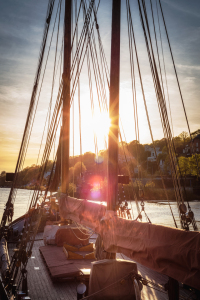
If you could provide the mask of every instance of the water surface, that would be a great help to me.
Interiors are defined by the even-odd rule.
[[[169,206],[167,202],[161,200],[157,202],[145,202],[145,211],[149,218],[152,223],[166,226],[175,227],[171,212]],[[17,194],[14,206],[14,215],[13,220],[14,220],[22,215],[27,211],[32,197],[33,191],[30,190],[18,189]],[[0,219],[3,213],[6,202],[9,194],[10,188],[0,188]],[[195,218],[197,222],[198,228],[200,228],[200,201],[194,201],[190,203],[191,208],[195,215]],[[170,202],[171,207],[179,228],[180,228],[179,216],[176,202]],[[132,210],[134,218],[137,218],[137,212],[135,202],[131,202],[130,207],[132,204]],[[142,215],[142,221],[146,222],[147,221],[143,212]]]

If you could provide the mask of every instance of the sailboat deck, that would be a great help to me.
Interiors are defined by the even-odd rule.
[[[53,282],[41,254],[39,250],[40,247],[44,246],[42,237],[42,233],[36,235],[36,239],[32,251],[32,255],[29,260],[27,268],[28,272],[28,283],[29,295],[32,300],[42,300],[46,299],[51,300],[59,300],[63,299],[70,300],[77,299],[76,287],[79,282],[78,279],[57,281]],[[151,270],[137,263],[139,273],[145,278],[158,284],[164,285],[167,281],[167,277]],[[146,299],[153,300],[164,300],[169,298],[166,292],[162,292],[146,286],[143,286],[141,295],[141,299],[146,300]],[[12,250],[15,246],[15,244],[9,243],[9,250],[11,256],[12,254]],[[119,253],[118,253],[116,258],[125,259],[130,259]],[[180,291],[182,296],[188,296],[184,291]]]

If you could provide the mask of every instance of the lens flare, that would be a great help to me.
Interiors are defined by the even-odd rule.
[[[98,112],[100,113],[95,113],[93,116],[93,129],[94,133],[98,136],[100,135],[105,136],[107,136],[109,131],[110,126],[110,122],[111,123],[109,118],[109,114],[105,112]]]

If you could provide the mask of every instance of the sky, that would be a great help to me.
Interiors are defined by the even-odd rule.
[[[37,66],[40,46],[42,39],[44,23],[48,2],[47,0],[0,0],[0,171],[14,172],[24,128]],[[184,101],[190,126],[191,132],[200,128],[200,45],[200,0],[161,0],[173,53]],[[129,142],[136,138],[134,125],[130,69],[125,1],[122,1],[121,20],[120,87],[120,117],[124,133],[123,140]],[[108,123],[104,113],[104,118],[99,120],[97,94],[95,90],[95,83],[93,83],[95,116],[92,118],[89,88],[88,86],[87,65],[85,62],[80,80],[80,87],[82,152],[90,151],[95,152],[93,130],[98,134],[98,151],[106,147],[104,136],[106,129],[104,125]],[[154,139],[163,139],[163,133],[156,101],[141,25],[136,0],[131,0],[131,9],[145,93]],[[52,76],[56,36],[54,35],[48,65],[36,117],[24,167],[29,166],[38,162],[38,150],[40,146],[42,134],[48,110],[48,104],[51,96]],[[188,131],[166,39],[162,24],[161,27],[171,112],[173,126],[172,130],[175,136],[184,131]],[[110,64],[110,45],[112,0],[101,0],[97,17],[103,45],[109,68]],[[140,143],[151,143],[151,138],[149,132],[138,75],[136,73],[137,100]],[[73,106],[71,112],[71,130],[70,151],[71,155],[80,153],[79,119],[73,123]],[[59,66],[52,100],[55,104],[60,73]],[[74,116],[78,111],[77,91],[74,98]],[[59,38],[59,52],[61,48],[62,30],[61,26]],[[56,0],[52,19],[54,19],[58,3]],[[106,87],[106,97],[108,102],[110,97]],[[55,154],[56,142],[51,154]],[[79,28],[80,35],[82,22],[80,21]],[[154,10],[157,1],[153,0]],[[147,8],[149,11],[149,0],[147,0]],[[62,6],[61,21],[63,21]],[[56,141],[58,141],[59,134],[58,132]],[[50,37],[46,43],[49,45]],[[43,142],[45,141],[45,131]]]

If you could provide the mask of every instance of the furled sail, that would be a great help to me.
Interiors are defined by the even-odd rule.
[[[102,236],[105,250],[109,252],[122,253],[132,259],[158,272],[166,275],[195,288],[199,289],[200,283],[200,233],[198,232],[186,231],[179,229],[172,228],[164,226],[122,219],[122,218],[115,217],[109,220],[109,226],[108,230],[102,230]]]
[[[103,239],[104,249],[109,252],[122,253],[130,258],[143,265],[156,271],[171,277],[192,287],[199,289],[200,283],[200,233],[167,227],[163,226],[123,219],[118,217],[111,218],[105,222],[101,222],[102,217],[105,215],[106,207],[97,203],[93,203],[86,200],[76,199],[62,195],[59,201],[60,205],[60,213],[62,218],[70,219],[89,227],[99,233]]]
[[[60,214],[61,218],[66,219],[70,219],[76,222],[81,223],[93,230],[97,232],[101,231],[100,230],[100,222],[106,211],[106,206],[102,204],[102,205],[93,202],[89,202],[89,201],[66,196],[64,193],[60,198],[59,201],[59,206]]]

